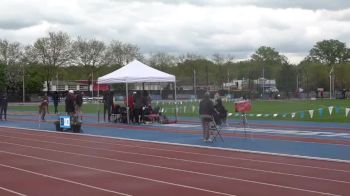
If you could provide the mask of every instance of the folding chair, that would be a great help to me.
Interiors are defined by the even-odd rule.
[[[217,125],[215,121],[213,116],[211,116],[211,122],[209,122],[209,130],[213,138],[211,142],[217,141],[216,140],[217,136],[218,137],[220,138],[222,142],[224,142],[223,138],[221,134],[221,127]]]

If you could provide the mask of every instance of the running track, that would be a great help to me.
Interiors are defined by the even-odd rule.
[[[113,138],[84,135],[0,127],[0,195],[6,196],[17,195],[85,195],[163,195],[250,195],[282,195],[286,196],[295,195],[350,195],[350,163],[282,156],[205,148],[137,141]]]

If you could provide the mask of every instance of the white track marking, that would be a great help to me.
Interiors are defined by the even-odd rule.
[[[114,150],[110,150],[108,149],[91,147],[79,145],[68,144],[56,142],[49,142],[40,140],[32,139],[28,139],[9,136],[0,135],[0,137],[6,137],[20,140],[31,141],[50,144],[54,144],[71,147],[76,147],[95,150],[105,151],[118,153],[145,156],[158,158],[170,160],[180,161],[184,162],[201,164],[215,166],[240,169],[252,171],[259,172],[275,174],[282,175],[298,177],[312,179],[328,181],[340,183],[350,183],[350,182],[332,179],[315,177],[296,174],[291,173],[279,172],[268,170],[255,169],[251,168],[238,166],[222,164],[208,162],[189,160],[187,159],[175,158],[164,156],[153,155],[141,153],[130,152]],[[16,145],[18,144],[12,143],[10,143]],[[21,145],[23,144],[19,144],[17,145]]]
[[[47,131],[43,131],[33,130],[40,132],[45,132],[45,135],[28,133],[19,133],[26,135],[37,136],[49,138],[76,141],[86,142],[100,144],[108,144],[118,146],[125,146],[137,148],[153,150],[158,151],[162,151],[180,153],[187,154],[204,156],[216,158],[220,158],[234,160],[239,160],[255,162],[283,165],[306,168],[325,170],[331,171],[344,172],[350,173],[350,171],[346,170],[342,170],[330,168],[319,167],[303,165],[285,163],[281,162],[266,161],[262,160],[244,158],[230,157],[218,155],[211,155],[200,153],[191,152],[175,150],[164,149],[148,147],[136,145],[120,144],[105,142],[99,142],[88,140],[77,139],[58,137],[49,136],[46,134],[55,134],[55,132]],[[187,147],[202,148],[216,149],[235,152],[252,153],[266,155],[280,156],[285,156],[279,154],[271,153],[259,152],[242,150],[234,149],[230,149],[210,147],[198,146],[193,145],[177,144],[161,142],[154,142],[141,140],[137,140],[121,138],[111,137],[99,136],[91,135],[91,137],[105,138],[120,141],[124,140],[129,141],[150,143],[171,145],[175,146],[175,145]],[[303,157],[296,155],[284,155],[287,157],[315,160],[326,161],[331,162],[350,163],[350,161],[329,159],[321,158]],[[73,134],[71,133],[62,133],[65,134]],[[80,136],[82,134],[77,134]]]
[[[127,196],[131,196],[128,194],[122,193],[106,189],[105,189],[90,185],[81,183],[74,181],[69,180],[62,178],[57,177],[44,174],[23,169],[17,167],[9,166],[11,165],[1,164],[0,162],[0,166],[16,170],[20,171],[37,175],[53,179],[57,180],[74,184],[90,188],[94,189],[111,193]],[[0,151],[0,152],[9,154],[16,155],[16,153],[11,153],[4,151]],[[20,156],[19,153],[18,156]]]
[[[114,172],[109,170],[100,169],[92,167],[84,166],[70,163],[52,160],[33,156],[16,153],[0,150],[0,153],[4,153],[13,155],[18,156],[40,160],[54,163],[72,166],[85,169],[92,170],[100,172],[118,175],[134,178],[143,180],[155,182],[180,187],[197,190],[211,193],[221,195],[236,196],[231,194],[214,191],[209,190],[180,184],[163,181],[149,178],[138,176],[122,173],[118,172]]]
[[[24,194],[8,189],[3,187],[0,187],[0,189],[14,194],[17,195],[22,196],[26,196],[28,195]]]
[[[54,134],[61,135],[59,134],[68,135],[83,136],[100,138],[116,140],[140,142],[154,144],[162,144],[174,146],[192,147],[197,148],[209,149],[227,151],[236,152],[240,152],[252,154],[256,154],[267,155],[287,157],[305,159],[312,160],[316,160],[332,162],[346,163],[350,163],[350,160],[345,160],[328,158],[316,157],[312,157],[299,155],[295,155],[279,153],[275,153],[259,151],[247,150],[238,149],[230,148],[214,147],[208,146],[196,145],[176,143],[167,142],[153,141],[137,139],[134,139],[118,137],[107,136],[88,134],[75,133],[63,132],[56,132],[48,130],[32,129],[28,128],[14,127],[4,126],[0,126],[1,127],[14,129],[27,130],[39,132],[49,134]],[[293,165],[293,164],[282,163],[276,162],[271,162],[259,160],[250,159],[238,158],[238,160],[248,160],[260,162],[273,163],[278,164]],[[147,148],[157,150],[177,152],[182,152],[186,153],[185,151],[181,151],[153,148],[145,147],[143,148]],[[76,139],[57,137],[58,138],[70,140],[80,140]],[[213,155],[208,155],[209,156],[226,158],[228,157]],[[313,168],[312,166],[294,165],[294,166],[304,167],[308,167]],[[200,153],[187,153],[191,154],[206,155]],[[105,142],[94,142],[99,143],[106,144]],[[230,157],[231,160],[236,158]],[[349,172],[344,170],[338,170],[342,171]],[[85,141],[92,142],[92,141],[85,140]],[[319,168],[322,169],[328,169],[326,168]],[[79,141],[84,141],[83,139]],[[136,147],[138,146],[133,146]]]
[[[135,164],[143,166],[150,166],[158,168],[189,173],[194,174],[207,176],[225,179],[230,180],[239,181],[256,184],[275,187],[305,192],[314,193],[325,195],[337,195],[335,194],[329,193],[316,191],[305,189],[299,188],[280,185],[270,183],[266,183],[257,181],[243,179],[239,178],[231,177],[219,176],[221,175],[208,174],[199,172],[195,172],[187,170],[169,168],[165,167],[157,166],[148,164],[138,163],[130,161],[123,161],[115,159],[99,157],[97,156],[86,155],[78,153],[74,153],[44,148],[28,146],[29,145],[12,144],[15,145],[20,146],[28,148],[31,148],[43,150],[63,153],[73,155],[83,156],[93,158],[103,159],[113,161]],[[0,152],[22,156],[42,160],[70,165],[79,167],[92,169],[100,171],[104,171],[110,173],[117,173],[115,174],[130,176],[143,179],[147,179],[161,182],[170,183],[170,182],[161,181],[153,179],[137,176],[106,170],[99,169],[97,168],[93,168],[86,166],[79,166],[74,164],[58,161],[27,155],[19,154],[11,152],[5,151],[0,150]],[[211,190],[201,189],[202,188],[191,187],[194,188],[209,191],[211,192]],[[180,185],[183,186],[187,186],[185,185]],[[226,194],[228,193],[224,193],[222,194]],[[6,143],[8,142],[3,142]]]

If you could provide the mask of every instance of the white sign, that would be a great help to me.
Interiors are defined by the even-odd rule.
[[[65,128],[63,129],[71,128],[70,116],[60,116],[60,128]]]

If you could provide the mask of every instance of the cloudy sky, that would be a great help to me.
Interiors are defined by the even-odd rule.
[[[338,39],[350,46],[350,0],[344,0],[137,0],[0,0],[0,39],[6,39],[10,41],[18,41],[24,44],[32,44],[37,38],[46,36],[49,31],[63,31],[69,33],[72,37],[81,36],[87,38],[94,38],[108,42],[114,39],[138,45],[143,53],[165,52],[175,54],[193,53],[209,56],[214,53],[232,54],[237,59],[246,59],[260,46],[270,46],[288,57],[291,63],[296,63],[306,56],[316,42],[326,39]]]

